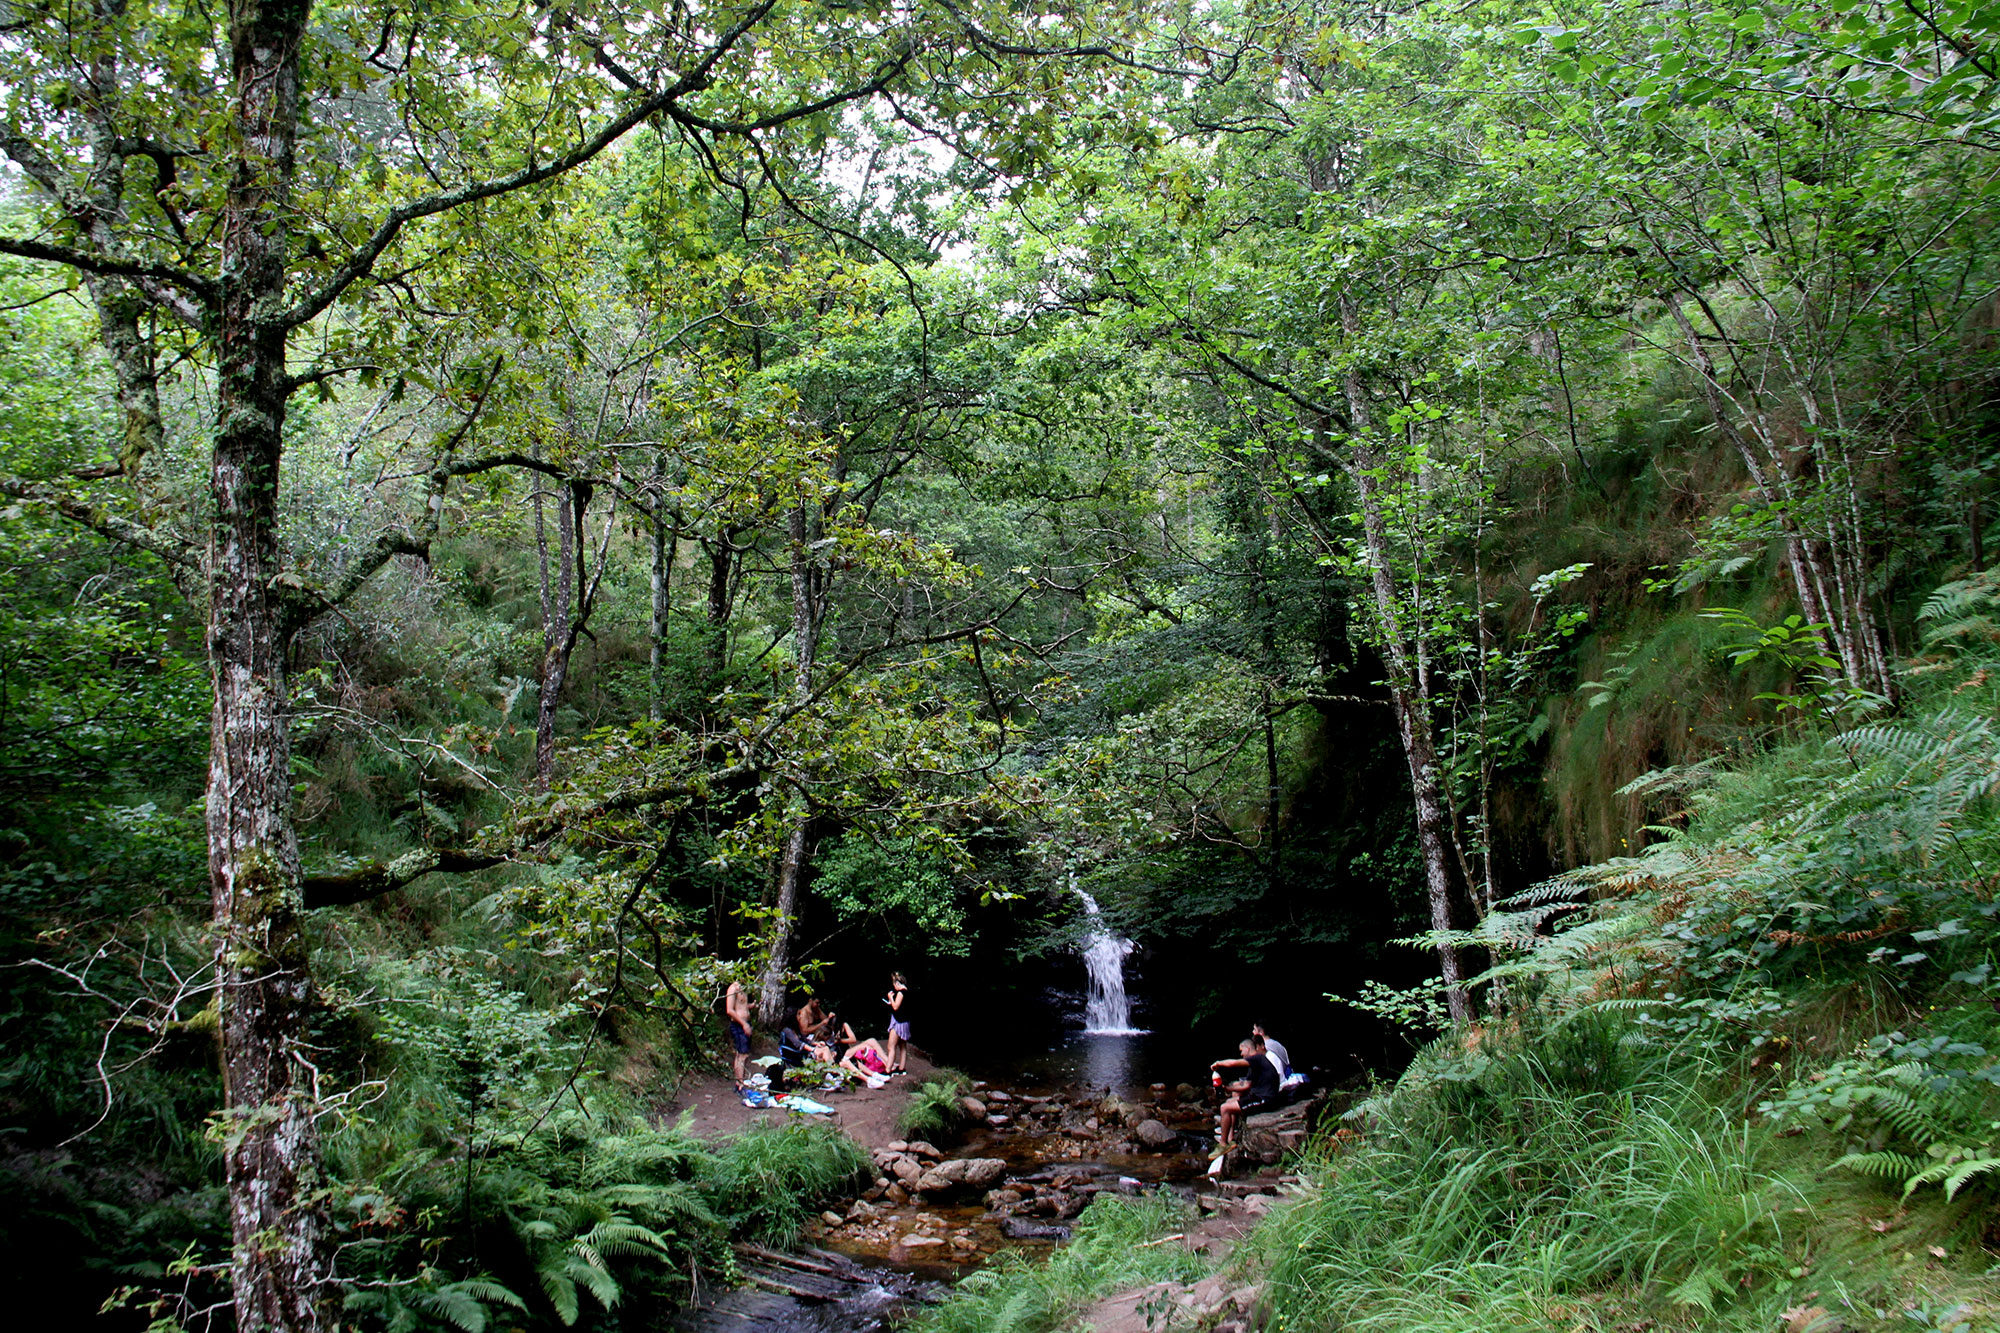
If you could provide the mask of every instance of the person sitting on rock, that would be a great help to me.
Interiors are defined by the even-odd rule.
[[[1228,1093],[1219,1110],[1217,1158],[1223,1156],[1234,1143],[1236,1127],[1242,1119],[1276,1104],[1281,1080],[1261,1038],[1251,1037],[1239,1042],[1240,1058],[1219,1060],[1211,1064],[1212,1072],[1241,1071],[1240,1076],[1225,1084]]]
[[[1253,1023],[1251,1031],[1254,1038],[1262,1041],[1268,1054],[1273,1060],[1279,1071],[1281,1078],[1289,1077],[1293,1071],[1288,1051],[1281,1043],[1270,1037],[1261,1023]]]

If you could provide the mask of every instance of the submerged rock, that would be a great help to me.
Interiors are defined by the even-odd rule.
[[[1019,1217],[1006,1217],[1001,1224],[1003,1233],[1012,1239],[1029,1240],[1068,1240],[1073,1229],[1065,1224],[1039,1222]]]

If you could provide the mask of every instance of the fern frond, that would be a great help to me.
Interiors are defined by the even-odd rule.
[[[526,1302],[510,1288],[487,1277],[476,1277],[455,1282],[452,1286],[487,1304],[498,1305],[524,1312],[528,1309]]]
[[[1918,620],[1937,627],[1958,621],[1984,610],[2000,609],[2000,579],[1992,572],[1979,572],[1965,579],[1941,585],[1928,596],[1918,614]],[[1925,631],[1926,644],[1938,632],[1935,627]]]
[[[1860,1174],[1880,1179],[1901,1182],[1925,1169],[1925,1164],[1917,1158],[1890,1151],[1851,1153],[1835,1161],[1832,1166],[1855,1171]]]
[[[1902,1137],[1927,1148],[1940,1137],[1940,1129],[1930,1107],[1924,1104],[1903,1089],[1875,1086],[1856,1089],[1854,1100],[1871,1104],[1881,1119]]]
[[[604,1267],[589,1263],[580,1257],[573,1257],[565,1267],[565,1272],[575,1283],[584,1287],[601,1306],[608,1311],[615,1307],[621,1295],[620,1287],[611,1273]]]
[[[1959,1190],[1976,1178],[2000,1170],[2000,1155],[1994,1155],[1990,1149],[1982,1149],[1982,1155],[1962,1163],[1942,1180],[1947,1199],[1953,1199]]]
[[[488,1321],[485,1306],[472,1295],[453,1285],[430,1291],[421,1291],[414,1294],[411,1303],[426,1314],[466,1333],[485,1333]]]
[[[576,1283],[566,1272],[544,1268],[537,1275],[543,1291],[565,1328],[574,1326],[580,1313],[580,1308]]]

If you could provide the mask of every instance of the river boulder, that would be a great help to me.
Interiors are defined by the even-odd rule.
[[[1176,1145],[1180,1136],[1177,1132],[1157,1119],[1148,1118],[1141,1121],[1136,1127],[1135,1136],[1144,1147],[1153,1151],[1165,1151]]]
[[[942,1161],[923,1172],[911,1188],[923,1193],[945,1193],[957,1190],[984,1190],[999,1181],[1006,1172],[1006,1161],[995,1158],[968,1158]]]

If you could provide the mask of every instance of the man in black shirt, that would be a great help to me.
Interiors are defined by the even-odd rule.
[[[1276,1104],[1281,1081],[1275,1065],[1269,1058],[1262,1040],[1254,1037],[1239,1043],[1241,1058],[1220,1060],[1212,1064],[1211,1069],[1219,1074],[1225,1070],[1242,1072],[1225,1085],[1230,1094],[1220,1106],[1218,1158],[1233,1145],[1236,1126],[1244,1118]]]

